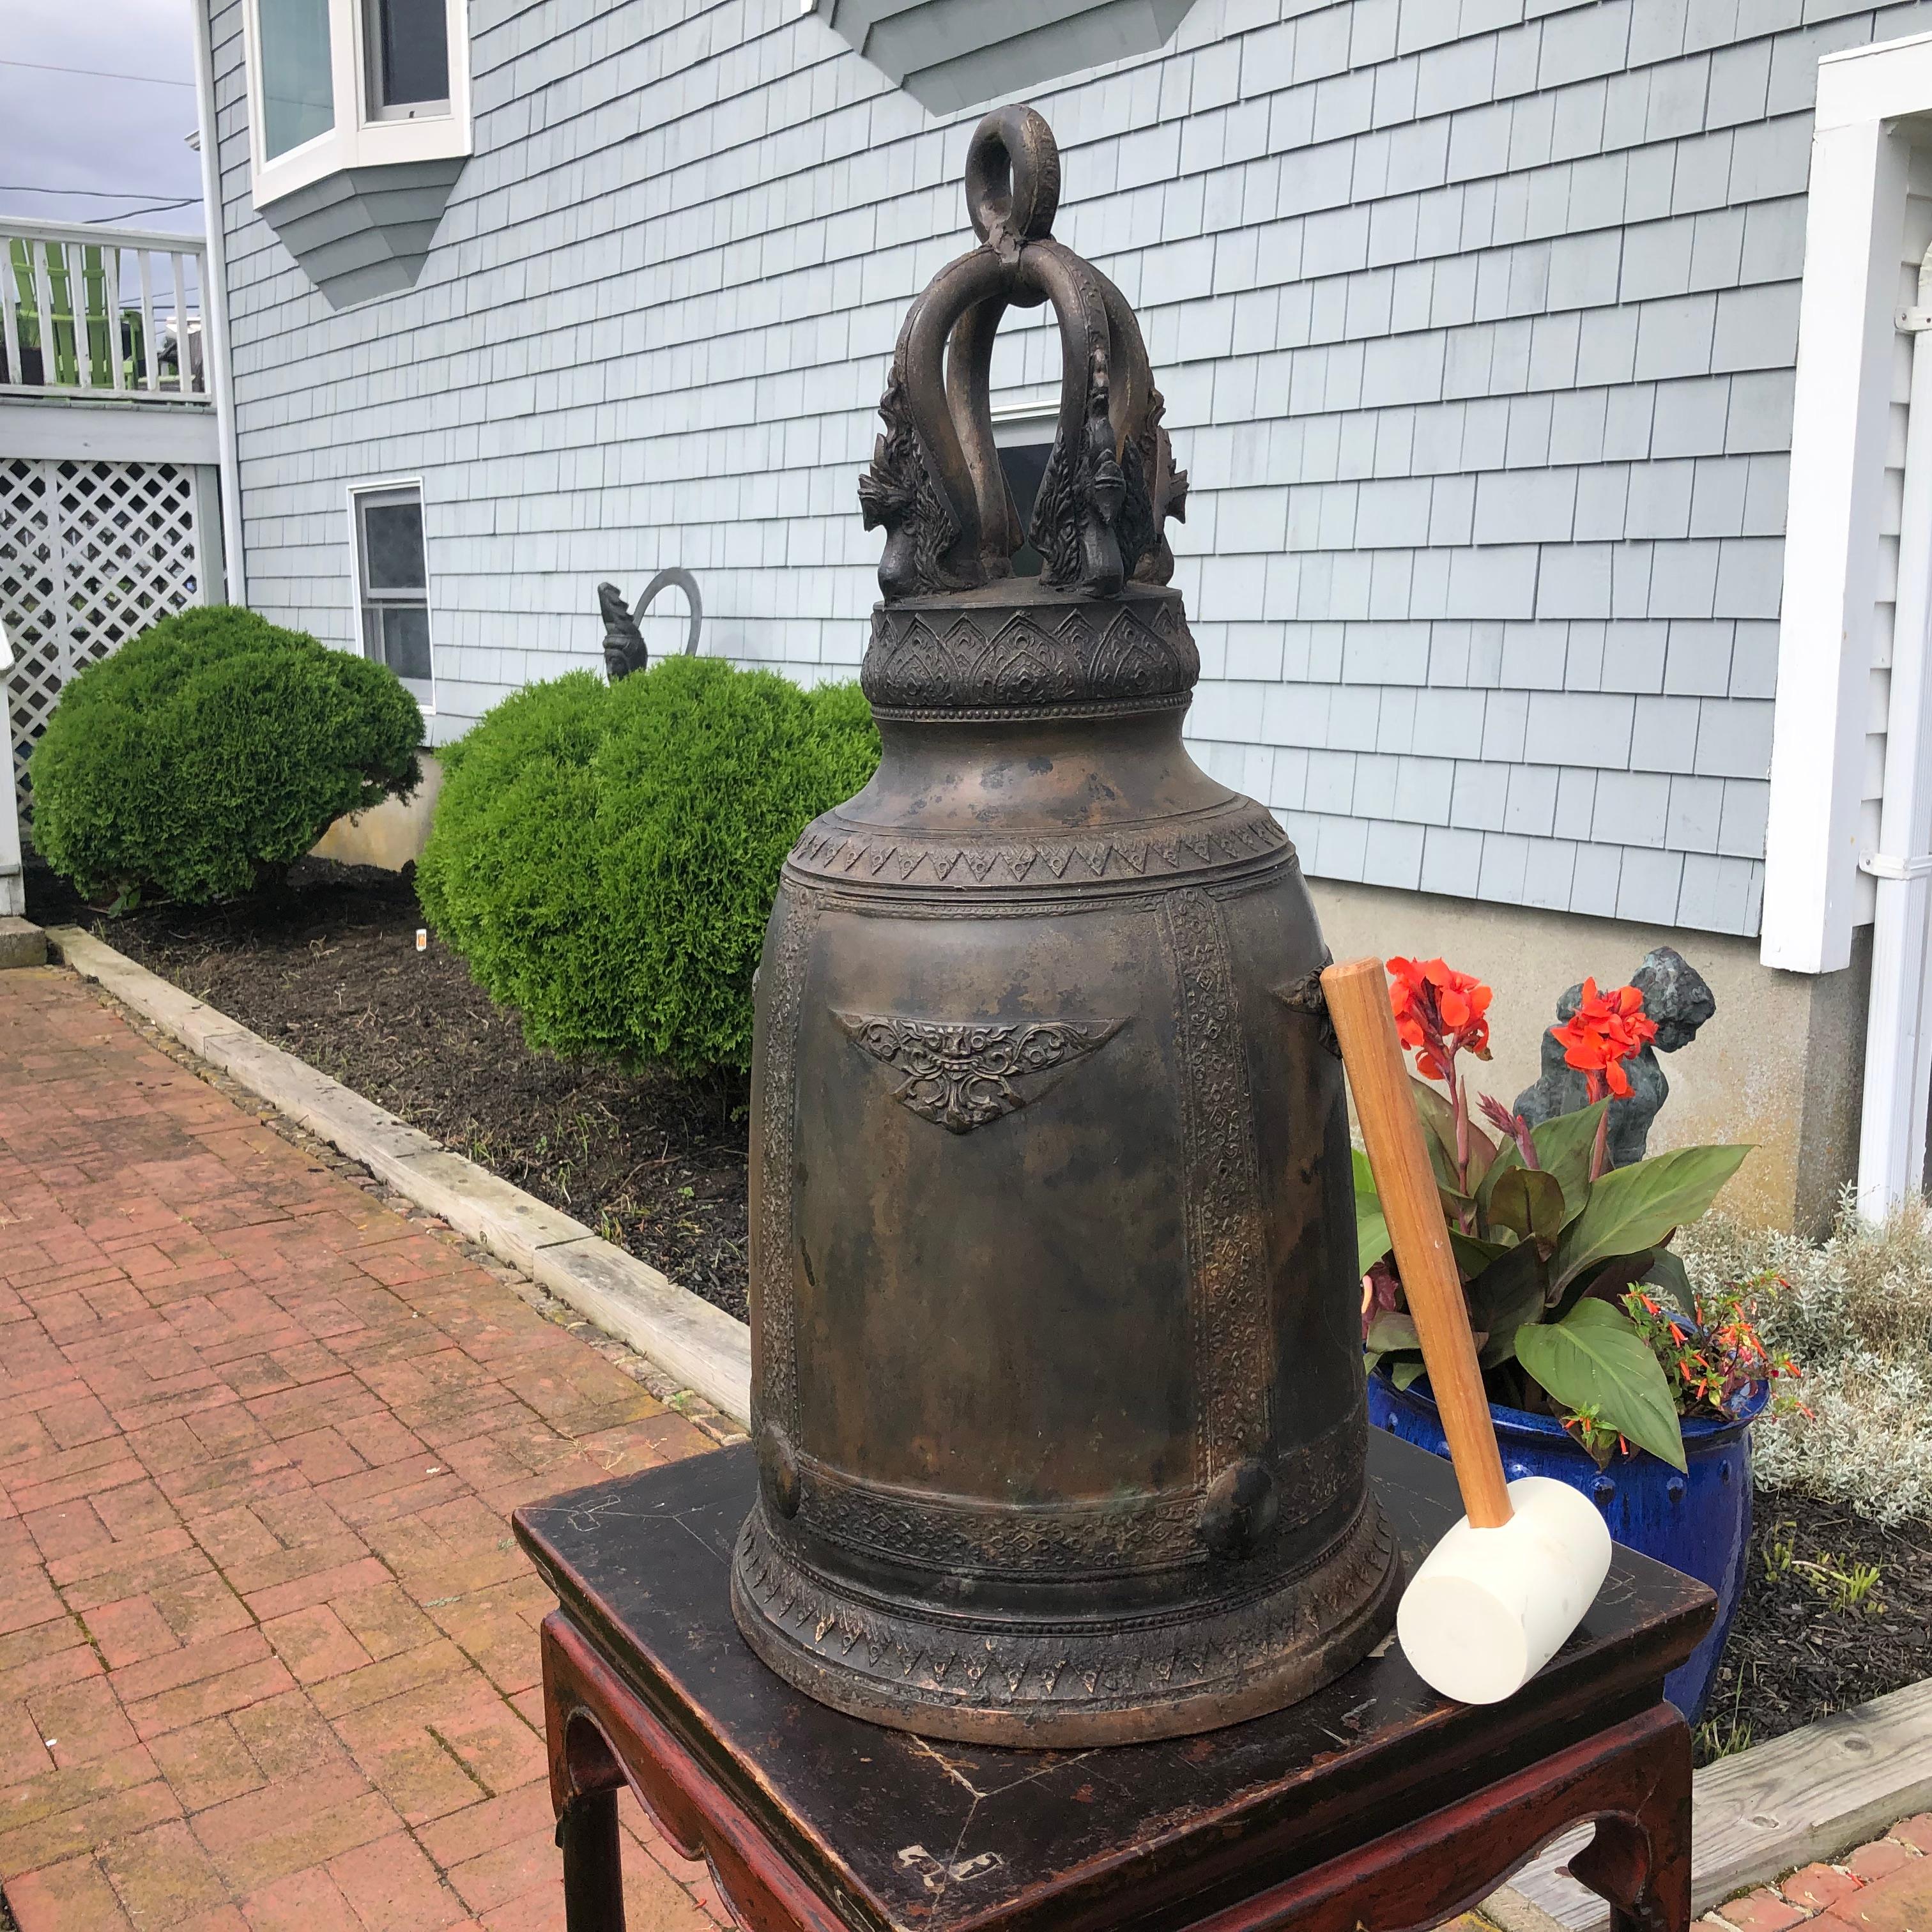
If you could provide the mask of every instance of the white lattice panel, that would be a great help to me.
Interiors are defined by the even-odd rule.
[[[155,621],[198,599],[196,494],[191,470],[169,464],[12,459],[0,461],[0,614],[12,643],[16,664],[11,680],[14,774],[25,806],[26,761],[67,680]]]

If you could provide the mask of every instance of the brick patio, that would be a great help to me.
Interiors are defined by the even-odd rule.
[[[563,1922],[544,1770],[534,1626],[551,1600],[509,1538],[507,1513],[518,1503],[711,1445],[613,1361],[622,1353],[550,1322],[496,1268],[422,1214],[394,1212],[344,1162],[277,1129],[154,1044],[70,975],[52,969],[0,973],[0,1886],[22,1932],[548,1932]],[[1918,1817],[1832,1864],[1816,1864],[1720,1906],[1693,1932],[1932,1932],[1932,1816]],[[632,1932],[710,1932],[724,1919],[706,1874],[672,1852],[626,1796],[627,1906]]]
[[[1775,1886],[1764,1886],[1723,1904],[1693,1928],[1693,1932],[1786,1932],[1810,1922],[1819,1932],[1932,1932],[1932,1814],[1924,1814],[1895,1824],[1886,1837],[1860,1847],[1834,1864],[1814,1864],[1788,1876]]]
[[[0,1881],[22,1932],[196,1928],[207,1932],[428,1932],[458,1924],[518,1932],[562,1925],[544,1774],[535,1624],[551,1600],[511,1540],[506,1514],[517,1503],[710,1447],[709,1439],[589,1344],[545,1317],[448,1233],[399,1214],[163,1052],[70,976],[50,968],[0,974]],[[717,1905],[704,1871],[674,1857],[627,1798],[628,1902],[633,1932],[705,1932]]]

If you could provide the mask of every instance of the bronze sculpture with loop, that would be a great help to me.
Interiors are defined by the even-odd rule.
[[[976,245],[917,296],[898,338],[860,506],[886,538],[862,682],[881,731],[882,762],[864,790],[807,826],[785,864],[757,984],[752,1133],[752,1419],[760,1488],[734,1556],[734,1613],[758,1654],[810,1696],[880,1723],[987,1743],[1077,1746],[1196,1731],[1280,1707],[1346,1670],[1389,1628],[1400,1577],[1393,1540],[1370,1491],[1346,1120],[1340,1070],[1303,991],[1325,955],[1292,847],[1269,812],[1209,776],[1183,747],[1180,727],[1200,667],[1162,530],[1186,502],[1138,322],[1118,288],[1052,236],[1060,174],[1052,132],[1031,109],[1007,108],[980,123],[964,170]],[[994,448],[988,386],[994,334],[1007,308],[1053,307],[1064,358],[1057,432],[1026,533]],[[1043,561],[1037,579],[1012,572],[1024,535]]]

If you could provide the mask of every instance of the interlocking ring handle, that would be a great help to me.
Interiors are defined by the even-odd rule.
[[[979,588],[1012,574],[1011,559],[1029,537],[1040,554],[1041,589],[1094,598],[1116,598],[1128,582],[1165,586],[1174,568],[1162,526],[1184,513],[1186,476],[1174,466],[1144,342],[1130,306],[1107,276],[1052,237],[1061,188],[1058,146],[1045,120],[1031,108],[1015,105],[986,115],[970,140],[964,172],[964,196],[979,245],[940,269],[906,314],[879,409],[885,428],[859,489],[866,526],[886,531],[878,578],[886,602]],[[1051,453],[1024,531],[1000,463],[991,413],[991,370],[996,332],[1006,309],[1046,303],[1055,310],[1061,355],[1061,398]]]
[[[990,113],[980,122],[970,143],[963,176],[968,213],[975,232],[983,242],[1009,237],[1015,243],[1049,237],[1061,190],[1059,156],[1055,140],[1046,120],[1030,106],[1010,106]]]

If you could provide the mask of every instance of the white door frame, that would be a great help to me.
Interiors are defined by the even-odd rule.
[[[1918,1187],[1924,1168],[1928,1090],[1932,1090],[1932,986],[1928,986],[1927,922],[1932,905],[1932,344],[1920,312],[1932,299],[1931,266],[1916,309],[1900,309],[1899,290],[1910,149],[1932,119],[1932,34],[1828,56],[1820,62],[1796,385],[1760,952],[1767,966],[1814,974],[1845,968],[1864,908],[1874,907],[1874,957],[1864,1066],[1858,1187],[1861,1209],[1874,1214]],[[1888,690],[1877,684],[1885,563],[1881,532],[1898,334],[1912,333],[1913,373]],[[1886,752],[1876,848],[1862,819],[1868,743],[1882,710]]]

